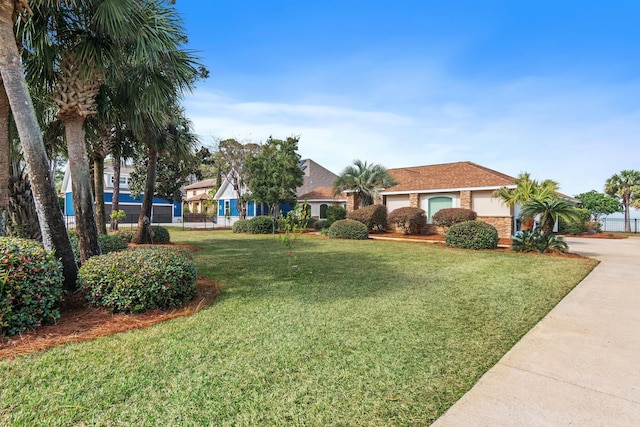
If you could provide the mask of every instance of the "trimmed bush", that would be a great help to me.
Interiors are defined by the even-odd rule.
[[[167,228],[160,226],[151,226],[152,234],[153,237],[151,241],[155,244],[164,244],[170,242],[170,234]]]
[[[425,210],[415,207],[403,207],[394,210],[388,216],[387,221],[398,229],[402,230],[403,233],[407,235],[420,233],[426,224]]]
[[[456,224],[450,227],[445,236],[445,241],[448,246],[473,249],[493,249],[497,248],[499,238],[497,230],[494,226],[483,222],[475,221],[467,221]]]
[[[337,238],[359,240],[364,240],[368,239],[368,234],[367,227],[362,223],[355,220],[346,219],[342,220],[338,220],[331,225],[328,230],[328,236],[331,238]]]
[[[235,233],[247,233],[248,231],[248,221],[250,220],[244,219],[240,219],[235,222],[232,227],[232,232]]]
[[[111,234],[118,236],[127,243],[131,243],[135,237],[135,233],[133,231],[129,230],[119,230]]]
[[[329,224],[328,220],[324,219],[319,219],[321,220],[316,220],[313,225],[314,229],[319,230],[327,229],[328,228],[330,224]]]
[[[126,241],[124,237],[119,232],[116,234],[98,235],[98,243],[102,254],[113,252],[121,251],[127,248],[130,241]],[[79,245],[77,232],[75,229],[68,231],[70,241],[76,262],[80,264]],[[133,232],[130,232],[132,235],[133,240]]]
[[[387,210],[385,205],[370,205],[351,212],[347,215],[347,219],[355,220],[364,224],[369,232],[381,232],[385,230],[387,225]]]
[[[475,220],[477,217],[477,213],[469,209],[457,208],[446,208],[438,211],[432,216],[432,223],[438,226],[446,227],[450,227],[454,225],[462,222]]]
[[[93,305],[107,308],[113,312],[124,312],[139,313],[150,309],[178,307],[188,300],[194,297],[196,290],[196,270],[189,253],[185,250],[166,247],[149,246],[136,248],[121,252],[115,252],[91,258],[83,264],[79,271],[78,280],[79,287],[85,294],[86,300]]]
[[[61,316],[55,305],[61,300],[63,283],[62,266],[52,253],[48,251],[38,242],[31,240],[16,238],[0,237],[0,336],[17,334],[28,329],[38,327],[47,322],[54,321]]]
[[[269,234],[273,232],[274,228],[274,218],[270,216],[257,216],[248,220],[247,231],[251,234]],[[276,224],[276,228],[280,228],[279,224]]]
[[[346,219],[347,213],[345,208],[341,206],[328,206],[326,213],[326,218],[328,222],[328,226],[339,220]]]

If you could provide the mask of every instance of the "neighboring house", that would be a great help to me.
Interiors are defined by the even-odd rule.
[[[432,217],[438,210],[446,208],[466,208],[477,212],[478,219],[496,227],[500,237],[510,237],[518,226],[516,220],[520,207],[510,207],[498,199],[493,197],[493,192],[501,187],[516,188],[513,177],[468,161],[462,162],[392,169],[388,170],[398,184],[381,192],[382,201],[390,212],[398,208],[410,206],[422,208],[426,212],[428,224],[432,222]],[[348,195],[347,209],[353,208],[356,194]]]
[[[310,207],[310,215],[315,218],[326,218],[326,210],[328,206],[335,205],[343,206],[347,198],[333,195],[333,185],[337,176],[333,173],[310,159],[300,160],[300,167],[304,173],[302,186],[297,189],[297,202],[306,202]],[[237,194],[229,180],[225,178],[213,199],[217,205],[218,225],[229,226],[240,218],[241,212]],[[268,205],[248,201],[245,206],[247,218],[269,214]],[[291,210],[290,205],[281,205],[280,209],[284,214]],[[243,192],[247,191],[246,187]]]
[[[121,167],[119,205],[119,209],[125,211],[127,218],[120,223],[136,223],[141,210],[142,200],[142,196],[138,198],[132,197],[129,188],[130,173],[133,171],[133,167],[123,164]],[[154,196],[153,200],[151,221],[155,223],[165,223],[180,222],[182,215],[182,204],[178,201],[172,203]],[[75,216],[72,194],[72,187],[70,171],[68,165],[66,166],[62,189],[64,196],[64,212],[68,222],[74,222]],[[111,212],[111,206],[113,198],[113,167],[110,160],[105,161],[104,181],[105,191],[104,189],[105,208],[106,216],[108,222]]]
[[[183,202],[191,213],[207,213],[211,207],[211,200],[209,194],[216,186],[217,179],[207,179],[202,181],[196,182],[185,187],[184,188],[184,193]]]

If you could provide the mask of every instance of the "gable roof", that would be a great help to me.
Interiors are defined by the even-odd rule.
[[[337,178],[337,175],[310,159],[305,159],[300,161],[300,167],[304,173],[302,186],[298,187],[296,191],[298,199],[303,199],[305,194],[321,187],[333,187],[334,183]],[[334,198],[332,194],[330,198]]]
[[[207,179],[205,180],[199,181],[197,182],[184,187],[185,190],[190,190],[204,188],[211,188],[215,187],[217,179]]]
[[[334,191],[333,187],[319,187],[299,196],[297,200],[318,201],[316,200],[339,201],[346,201],[346,198],[334,195]]]
[[[433,190],[475,188],[499,188],[505,186],[514,186],[514,178],[510,176],[468,161],[461,162],[401,168],[387,170],[398,184],[386,189],[383,194],[403,192]]]

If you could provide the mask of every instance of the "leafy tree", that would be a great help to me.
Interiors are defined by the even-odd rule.
[[[544,234],[549,235],[553,233],[553,229],[556,221],[560,218],[568,222],[575,221],[580,221],[580,217],[573,204],[558,197],[549,197],[544,199],[533,198],[526,202],[523,206],[520,214],[521,218],[533,218],[540,215],[540,225]]]
[[[595,189],[588,192],[575,195],[574,197],[580,200],[583,207],[589,211],[594,221],[599,221],[601,217],[618,212],[622,212],[622,205],[618,199],[596,191]]]
[[[260,145],[253,143],[241,143],[233,139],[226,139],[218,143],[218,152],[219,162],[227,168],[226,178],[232,186],[236,196],[239,201],[238,205],[238,214],[242,219],[246,218],[246,207],[243,201],[246,190],[247,173],[245,170],[245,163],[248,158],[257,153],[260,149]]]
[[[303,172],[299,166],[300,157],[297,152],[298,148],[299,137],[289,137],[285,140],[274,139],[270,137],[257,153],[251,155],[246,159],[244,167],[246,172],[247,183],[250,193],[250,197],[259,202],[266,203],[270,208],[270,212],[275,217],[278,213],[279,203],[295,203],[296,197],[296,189],[303,184]]]
[[[523,205],[532,199],[545,200],[554,197],[559,187],[558,183],[552,180],[548,179],[541,182],[536,180],[532,179],[530,173],[524,172],[518,175],[515,179],[516,188],[502,187],[494,192],[493,197],[501,199],[507,205],[511,207],[518,205]],[[523,223],[522,229],[532,229],[533,223],[534,216],[521,216]]]
[[[354,191],[358,193],[359,207],[365,207],[373,204],[382,189],[392,186],[396,184],[395,180],[389,173],[385,167],[379,164],[368,164],[366,161],[354,160],[353,164],[344,169],[338,177],[334,185],[334,193],[338,194],[344,191]]]
[[[606,181],[605,186],[605,193],[610,196],[618,198],[621,202],[624,209],[625,227],[625,232],[631,232],[630,217],[630,207],[634,205],[636,201],[640,201],[640,171],[632,170],[624,170],[619,173],[615,174]]]

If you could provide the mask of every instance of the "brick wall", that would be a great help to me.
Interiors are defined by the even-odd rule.
[[[419,208],[420,206],[420,201],[419,194],[415,193],[409,195],[409,199],[410,207],[415,207]]]
[[[467,209],[472,209],[472,202],[471,191],[465,190],[461,191],[460,192],[460,208]]]
[[[349,192],[347,193],[346,194],[346,209],[347,213],[352,212],[358,209],[359,208],[358,193],[354,192]]]
[[[513,234],[513,219],[510,217],[478,217],[477,220],[493,225],[497,230],[500,238],[510,238]]]

